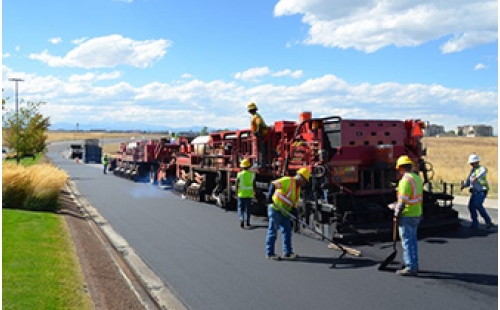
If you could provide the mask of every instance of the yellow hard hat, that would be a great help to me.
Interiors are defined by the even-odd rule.
[[[253,102],[251,102],[247,107],[248,111],[253,110],[257,110],[257,107],[255,103]]]
[[[250,160],[246,158],[242,160],[240,164],[240,167],[243,168],[247,168],[251,166]]]
[[[413,163],[411,159],[406,155],[403,155],[399,157],[396,163],[396,169],[399,169],[400,166],[405,165],[413,165]]]
[[[308,169],[304,167],[305,168],[300,168],[297,172],[297,174],[302,176],[306,181],[309,181],[310,177],[310,173],[311,174],[309,170]]]

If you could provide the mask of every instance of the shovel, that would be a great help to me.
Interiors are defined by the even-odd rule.
[[[333,249],[339,251],[343,252],[342,253],[339,258],[343,257],[345,254],[349,254],[355,256],[361,256],[361,252],[359,250],[352,248],[344,246],[328,238],[311,227],[306,223],[302,221],[292,214],[286,210],[280,207],[275,205],[282,212],[298,222],[310,231],[321,237],[321,240],[326,242],[329,243],[328,248]]]
[[[395,219],[393,226],[393,251],[381,264],[378,269],[379,270],[386,270],[387,266],[394,261],[395,258],[397,254],[396,246],[397,234],[397,222]]]

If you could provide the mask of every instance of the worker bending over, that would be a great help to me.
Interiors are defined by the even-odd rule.
[[[300,197],[301,187],[308,183],[310,176],[310,171],[306,168],[300,168],[297,172],[295,177],[286,176],[274,181],[270,184],[267,198],[268,206],[268,213],[269,223],[266,241],[266,254],[268,259],[277,260],[282,259],[275,254],[275,245],[278,229],[281,230],[283,237],[283,249],[284,257],[290,259],[297,259],[298,255],[292,252],[292,231],[290,215],[292,209],[297,207],[297,203]]]

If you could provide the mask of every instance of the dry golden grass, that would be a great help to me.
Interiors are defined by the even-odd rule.
[[[25,167],[12,162],[5,162],[5,160],[2,164],[2,207],[9,208],[21,208],[29,194],[30,190],[29,173]]]
[[[4,162],[2,166],[2,185],[3,207],[10,208],[21,208],[31,210],[42,210],[51,211],[56,210],[60,191],[66,183],[68,176],[64,171],[48,164],[39,164],[27,167],[8,162]]]
[[[433,181],[438,182],[443,181],[451,183],[460,183],[460,180],[466,179],[469,173],[471,168],[467,161],[470,154],[475,153],[481,158],[480,164],[488,169],[488,179],[490,186],[490,193],[487,195],[491,198],[498,198],[498,141],[497,137],[479,137],[475,138],[459,137],[427,137],[423,139],[424,146],[427,147],[427,153],[426,160],[430,162],[433,166],[435,173]],[[467,194],[464,190],[463,194]]]
[[[59,141],[66,140],[72,140],[95,139],[101,139],[108,138],[106,139],[115,138],[124,138],[124,140],[128,140],[132,138],[132,137],[137,138],[158,138],[163,135],[157,134],[144,134],[139,132],[137,133],[130,132],[128,133],[121,133],[115,132],[111,133],[107,132],[71,132],[49,131],[47,134],[47,142]]]

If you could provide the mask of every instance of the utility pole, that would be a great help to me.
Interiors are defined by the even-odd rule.
[[[15,83],[15,94],[16,114],[16,159],[18,165],[20,163],[19,150],[19,122],[18,95],[18,82],[20,82],[25,81],[19,78],[10,78],[7,80],[16,82]]]

